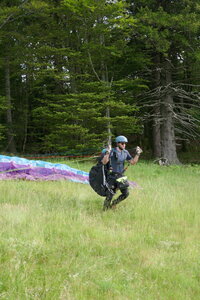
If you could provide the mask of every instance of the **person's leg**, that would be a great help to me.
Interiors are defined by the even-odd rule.
[[[119,203],[124,200],[129,196],[129,191],[127,186],[126,188],[120,189],[121,193],[118,198],[112,201],[111,207],[113,208]]]
[[[114,193],[113,195],[109,190],[107,190],[106,197],[104,201],[103,208],[104,211],[109,209],[110,207],[111,209],[111,201],[113,197]]]
[[[116,181],[115,176],[112,176],[112,175],[107,178],[107,183],[109,188],[106,193],[106,197],[104,201],[103,208],[104,211],[110,208],[111,208],[111,202],[114,195],[116,191]]]
[[[120,176],[116,179],[117,187],[121,192],[121,195],[116,199],[112,201],[111,207],[114,208],[117,204],[126,199],[129,195],[129,189],[128,191],[129,184],[127,178],[123,176]]]

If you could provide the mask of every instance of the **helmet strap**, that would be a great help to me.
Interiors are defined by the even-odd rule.
[[[121,150],[123,150],[123,149],[118,143],[117,147]]]

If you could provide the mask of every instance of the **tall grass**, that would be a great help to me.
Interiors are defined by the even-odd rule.
[[[128,199],[118,205],[115,211],[102,212],[103,198],[99,197],[89,186],[70,182],[44,182],[4,181],[0,182],[0,223],[1,227],[0,236],[0,299],[91,299],[114,299],[118,300],[137,299],[200,299],[200,187],[199,183],[200,175],[200,167],[196,166],[180,167],[161,167],[151,164],[140,163],[128,169],[129,179],[134,180],[140,185],[142,189],[132,189]],[[78,166],[82,169],[89,170],[89,164]]]

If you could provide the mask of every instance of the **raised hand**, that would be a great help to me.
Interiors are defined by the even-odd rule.
[[[138,145],[135,149],[136,154],[139,155],[144,151],[142,150]]]

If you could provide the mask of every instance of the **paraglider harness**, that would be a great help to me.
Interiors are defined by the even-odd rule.
[[[115,193],[115,186],[112,186],[107,182],[112,181],[117,181],[119,188],[122,187],[126,187],[126,189],[129,185],[126,176],[123,176],[123,173],[127,170],[128,166],[123,170],[122,174],[118,173],[114,173],[112,172],[111,159],[110,160],[105,166],[100,160],[95,166],[94,165],[91,169],[89,173],[89,181],[90,185],[96,193],[103,197],[107,195],[107,191],[114,195]],[[112,149],[110,153],[111,157],[111,154],[116,155],[116,152]]]

